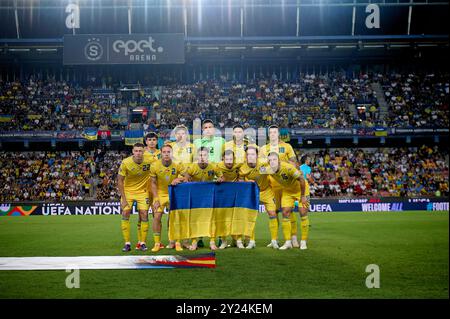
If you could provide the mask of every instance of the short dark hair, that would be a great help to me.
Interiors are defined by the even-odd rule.
[[[233,130],[237,128],[242,128],[240,129],[244,130],[243,126],[239,124],[238,124],[234,126],[233,125]]]
[[[253,149],[251,150],[255,150],[255,151],[258,156],[259,151],[257,147],[253,146],[247,146],[246,151],[247,152],[249,151],[247,150]]]
[[[152,132],[148,133],[145,137],[145,140],[152,138],[154,138],[158,139],[158,135],[154,132]]]
[[[209,123],[213,124],[214,127],[214,122],[210,119],[205,119],[202,124],[202,126],[205,124]]]
[[[230,149],[226,149],[228,150],[225,150],[224,155],[224,157],[228,155],[233,155],[234,158],[235,156],[234,152]]]
[[[138,147],[146,148],[144,147],[146,146],[142,143],[135,143],[133,146],[133,148]]]
[[[200,146],[202,147],[198,148],[198,153],[203,152],[201,151],[205,151],[209,153],[209,148],[205,146]]]

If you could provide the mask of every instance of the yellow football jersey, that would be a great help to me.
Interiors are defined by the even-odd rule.
[[[160,159],[161,159],[161,151],[158,149],[153,152],[151,152],[146,149],[144,153],[144,156],[150,158],[151,163],[152,163]]]
[[[148,182],[150,177],[150,173],[151,159],[145,155],[142,163],[140,164],[135,163],[131,155],[123,160],[119,168],[118,174],[125,177],[124,186],[126,192],[131,193],[148,193]]]
[[[269,176],[270,169],[269,164],[259,163],[253,168],[246,163],[241,166],[239,173],[240,177],[246,180],[253,180],[257,183],[259,187],[261,192],[265,190],[270,187]]]
[[[278,172],[271,171],[271,177],[284,188],[300,190],[300,183],[297,179],[302,176],[302,173],[293,165],[289,163],[284,162],[280,162],[280,166]]]
[[[216,177],[220,177],[222,176],[222,172],[218,169],[216,165],[212,163],[209,163],[207,167],[203,169],[199,167],[198,163],[193,163],[189,165],[188,165],[185,171],[192,179],[192,181],[213,181]]]
[[[233,140],[226,142],[224,147],[224,151],[230,150],[234,152],[235,160],[236,163],[244,163],[246,160],[245,146],[244,143],[238,146]]]
[[[181,146],[176,142],[170,142],[172,143],[167,143],[172,147],[173,153],[173,160],[175,163],[179,163],[188,164],[192,163],[194,159],[195,148],[193,144],[191,143],[186,143],[186,145],[182,146]]]
[[[169,166],[165,166],[160,159],[151,165],[150,172],[150,177],[157,178],[157,188],[158,196],[168,195],[168,187],[172,182],[175,179],[181,174],[184,169],[183,164],[179,164],[172,162]]]
[[[225,179],[225,181],[234,182],[238,180],[239,176],[239,170],[242,165],[243,164],[234,163],[232,167],[233,168],[227,168],[224,163],[223,161],[217,164],[217,169],[221,171]]]
[[[274,152],[278,153],[279,155],[280,161],[287,162],[289,162],[290,157],[291,158],[295,158],[296,160],[296,155],[291,145],[285,142],[281,141],[280,140],[277,146],[273,146],[269,143],[262,147],[261,146],[260,153],[260,159],[267,163],[268,159],[267,158],[269,153]]]

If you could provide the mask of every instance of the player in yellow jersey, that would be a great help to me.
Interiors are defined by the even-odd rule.
[[[121,225],[122,229],[122,233],[125,241],[125,245],[122,251],[127,252],[131,250],[130,235],[130,224],[129,219],[133,204],[136,200],[141,224],[139,232],[140,249],[143,251],[147,250],[146,244],[146,240],[149,227],[148,217],[149,203],[149,183],[151,162],[149,158],[144,156],[144,144],[140,143],[135,143],[132,150],[133,155],[124,159],[120,166],[118,174],[118,187],[121,197],[122,219]]]
[[[197,182],[214,181],[216,178],[218,183],[219,182],[223,181],[223,176],[222,172],[218,169],[216,165],[212,163],[209,163],[209,149],[206,147],[200,147],[197,152],[197,162],[192,164],[188,165],[182,175],[189,181]],[[196,250],[198,245],[198,239],[193,239],[189,250]],[[211,250],[216,250],[215,238],[210,238],[210,246]]]
[[[223,176],[222,181],[231,182],[235,182],[239,180],[239,170],[242,164],[236,162],[234,153],[231,149],[227,149],[224,153],[224,161],[217,163],[217,169],[221,172]],[[228,246],[227,241],[219,237],[219,249],[223,249]],[[237,235],[232,237],[237,240]]]
[[[146,145],[144,155],[144,157],[149,159],[151,163],[155,162],[161,158],[161,153],[159,149],[157,149],[158,141],[158,136],[155,132],[150,132],[145,136],[144,140]],[[138,250],[140,249],[140,244],[141,240],[140,236],[141,232],[141,222],[140,218],[139,218],[137,226],[138,230],[138,242],[136,245],[135,249]],[[150,191],[149,196],[149,202],[151,205],[152,201],[152,195]]]
[[[176,141],[167,143],[172,146],[173,152],[173,161],[176,163],[189,164],[193,163],[194,153],[195,153],[195,149],[193,144],[188,142],[187,139],[189,132],[187,128],[183,125],[178,125],[174,130]]]
[[[152,252],[156,252],[160,250],[162,245],[160,240],[161,236],[161,220],[164,209],[165,208],[169,209],[169,196],[168,189],[169,185],[176,185],[184,181],[184,178],[180,177],[180,175],[184,169],[183,164],[177,164],[172,161],[172,157],[173,151],[171,145],[164,145],[161,150],[162,158],[151,165],[150,171],[151,189],[153,196],[153,227],[152,227],[154,239],[154,247],[152,248]],[[180,242],[177,242],[175,246],[177,251],[181,251],[182,249]]]
[[[301,199],[299,202],[303,205],[307,205],[307,200],[305,196],[305,181],[302,173],[292,164],[280,161],[279,155],[275,152],[270,152],[268,157],[270,168],[271,177],[282,187],[280,200],[283,218],[282,223],[282,228],[285,241],[284,245],[278,249],[284,250],[292,248],[291,231],[291,223],[290,216],[296,200]]]
[[[274,152],[278,153],[281,161],[286,162],[298,167],[297,162],[297,157],[291,145],[290,144],[280,140],[279,126],[275,125],[271,125],[269,128],[269,143],[261,148],[260,156],[262,161],[267,162],[267,157],[270,152]],[[299,247],[299,243],[297,237],[297,218],[296,214],[290,214],[291,224],[291,238],[293,247]],[[278,209],[281,209],[281,186],[272,178],[270,178],[272,187],[275,197]],[[267,246],[271,247],[272,243]]]
[[[274,152],[278,154],[280,161],[289,162],[295,166],[297,166],[297,157],[291,145],[285,142],[280,140],[279,128],[275,125],[271,125],[269,128],[269,143],[261,147],[259,151],[260,160],[267,163],[269,153]]]
[[[251,145],[256,147],[256,144],[249,144],[244,135],[244,130],[242,126],[240,125],[235,125],[233,128],[233,139],[225,143],[224,149],[233,151],[235,156],[235,162],[239,164],[241,164],[245,163],[246,158],[246,154],[245,152],[247,147]]]
[[[158,135],[153,132],[149,132],[145,137],[145,142],[146,146],[145,150],[146,154],[151,156],[152,161],[155,161],[161,159],[161,152],[158,148],[157,150],[158,142]]]
[[[272,246],[275,250],[279,248],[277,241],[278,224],[276,212],[275,197],[271,187],[269,178],[270,168],[269,164],[260,162],[258,160],[258,149],[253,146],[248,146],[246,153],[246,163],[241,166],[239,175],[242,180],[257,182],[260,192],[260,202],[264,204],[269,217],[269,225],[272,241]],[[255,235],[254,232],[246,248],[251,249],[256,247]],[[238,238],[238,248],[239,246],[239,240]],[[242,246],[242,241],[240,243]]]

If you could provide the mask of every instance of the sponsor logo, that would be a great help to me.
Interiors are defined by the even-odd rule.
[[[125,41],[121,40],[117,40],[113,42],[113,50],[119,54],[123,50],[125,56],[136,53],[144,53],[146,48],[153,53],[161,53],[165,50],[161,46],[156,49],[153,47],[155,40],[150,36],[148,40],[142,40],[138,41],[132,40]]]
[[[313,204],[315,205],[310,205],[310,211],[313,212],[331,212],[333,211],[331,207],[331,205],[327,204]]]
[[[84,49],[84,53],[86,58],[91,61],[97,61],[102,58],[103,54],[104,51],[99,38],[89,38],[87,43]]]
[[[427,204],[427,211],[448,211],[449,209],[449,202],[435,202],[431,203],[431,202]]]

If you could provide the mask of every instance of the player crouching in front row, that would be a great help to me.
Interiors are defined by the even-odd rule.
[[[183,177],[187,180],[193,182],[210,182],[216,180],[216,182],[222,182],[224,179],[222,171],[214,164],[209,162],[209,148],[203,146],[198,149],[197,154],[197,162],[187,165],[187,167],[183,173]],[[191,245],[189,248],[191,250],[196,250],[197,248],[198,238],[193,238]],[[217,248],[214,237],[210,237],[210,246],[211,250],[217,250]]]

